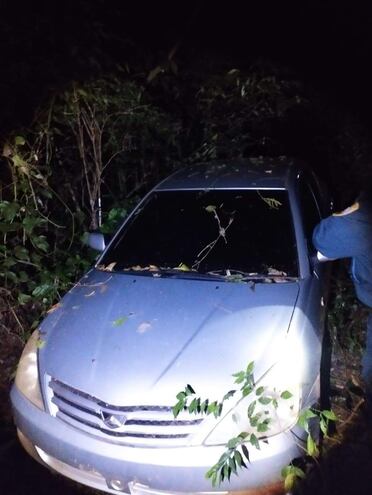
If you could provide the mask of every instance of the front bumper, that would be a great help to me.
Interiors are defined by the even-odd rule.
[[[221,447],[137,448],[124,446],[104,441],[70,426],[32,405],[19,391],[14,384],[11,393],[14,415],[21,442],[29,453],[39,461],[65,476],[92,487],[111,493],[124,493],[156,495],[182,493],[196,494],[216,492],[221,494],[234,493],[256,494],[261,493],[279,494],[281,489],[280,473],[282,468],[299,455],[299,449],[290,433],[283,433],[270,438],[269,443],[262,446],[260,451],[250,448],[251,463],[249,469],[240,471],[239,476],[232,476],[231,482],[225,482],[213,490],[209,481],[204,477],[207,470],[216,462],[223,451]],[[142,485],[151,489],[140,488]]]

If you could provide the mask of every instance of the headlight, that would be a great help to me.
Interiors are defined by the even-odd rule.
[[[301,406],[301,385],[303,373],[302,366],[303,361],[300,347],[296,345],[294,350],[294,344],[286,340],[282,350],[280,360],[274,365],[258,380],[252,393],[242,399],[223,416],[210,432],[204,441],[204,445],[224,445],[232,438],[243,432],[253,433],[258,437],[269,437],[290,429],[296,424]]]
[[[16,386],[25,397],[37,407],[42,410],[45,410],[39,384],[37,348],[37,343],[39,339],[39,334],[38,330],[35,330],[27,342],[20,359],[17,370],[15,381]]]

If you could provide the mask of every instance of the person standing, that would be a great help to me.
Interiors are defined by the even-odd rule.
[[[367,320],[366,345],[362,361],[362,376],[365,383],[367,404],[372,407],[372,188],[362,191],[358,197],[356,202],[342,212],[334,214],[322,220],[315,228],[313,234],[313,243],[318,253],[318,259],[322,261],[333,260],[343,258],[351,258],[350,273],[355,289],[356,295],[360,302],[367,306],[370,310]]]

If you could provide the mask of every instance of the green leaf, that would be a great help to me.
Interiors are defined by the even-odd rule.
[[[184,391],[179,392],[176,396],[176,397],[179,401],[185,399],[186,395]]]
[[[269,428],[268,423],[266,420],[263,422],[259,423],[257,427],[257,431],[261,433],[267,432]]]
[[[244,444],[242,444],[242,451],[248,462],[250,462],[249,451],[246,445]]]
[[[314,457],[318,457],[319,453],[319,451],[316,444],[314,440],[310,434],[308,434],[307,441],[307,452],[309,456]]]
[[[250,386],[244,386],[242,390],[242,394],[244,398],[245,397],[251,393],[252,391],[252,387]]]
[[[253,373],[254,367],[254,361],[253,361],[249,363],[247,367],[246,372],[247,375],[251,375]]]
[[[228,449],[233,449],[240,443],[240,439],[237,437],[233,437],[228,441],[227,446]]]
[[[15,285],[18,281],[18,278],[16,274],[15,273],[11,271],[7,271],[6,273],[5,271],[5,275],[8,280],[13,282]],[[0,273],[1,276],[4,276],[4,274],[2,273]]]
[[[214,205],[209,205],[205,207],[205,210],[210,213],[211,213],[215,212],[216,208],[216,206]]]
[[[304,479],[305,477],[305,472],[300,468],[291,464],[290,464],[286,466],[281,470],[281,476],[284,478],[288,476],[288,475],[292,475],[296,478],[299,478]]]
[[[223,470],[224,478],[230,480],[231,470],[228,464],[225,464]]]
[[[32,244],[37,248],[44,252],[48,252],[49,249],[49,245],[44,235],[39,235],[41,236],[33,236],[31,239]]]
[[[232,397],[236,392],[236,390],[231,390],[225,394],[222,400],[223,401],[225,401]]]
[[[210,414],[214,414],[215,416],[217,409],[217,403],[218,402],[214,401],[208,405],[208,408],[207,413]]]
[[[55,287],[49,284],[42,284],[38,286],[32,291],[32,294],[34,297],[41,298],[47,295],[50,295],[52,291],[53,293],[54,288]]]
[[[252,417],[253,414],[256,406],[256,401],[252,401],[248,407],[247,413],[248,415],[248,417]]]
[[[256,449],[260,450],[260,446],[259,441],[255,434],[253,432],[250,436],[249,441]]]
[[[195,394],[195,392],[191,385],[187,384],[186,389],[185,387],[185,392],[187,396],[190,395]]]
[[[259,413],[254,416],[249,418],[250,422],[250,424],[252,427],[256,427],[258,423],[261,416],[261,413]]]
[[[209,400],[207,399],[201,403],[200,408],[202,413],[206,413],[208,409]]]
[[[326,437],[328,433],[328,421],[323,418],[321,418],[319,422],[319,425],[322,432]]]
[[[237,466],[237,467],[241,468],[242,466],[246,468],[247,467],[244,461],[242,456],[238,450],[236,450],[234,454],[234,459]]]
[[[196,411],[197,407],[197,400],[195,397],[191,402],[188,409],[190,413],[194,413]]]
[[[270,402],[271,404],[272,398],[268,397],[261,397],[257,400],[262,404],[264,405],[268,405]]]
[[[21,136],[16,136],[15,139],[15,144],[19,146],[23,146],[26,142],[25,138]]]
[[[29,261],[29,254],[28,249],[27,249],[23,246],[19,246],[19,245],[14,248],[14,254],[19,260],[28,261]]]
[[[306,409],[302,411],[301,410],[297,423],[297,425],[304,429],[307,433],[308,432],[309,426],[309,419],[311,419],[317,417],[317,415],[310,409]]]
[[[322,410],[320,414],[329,420],[332,421],[337,421],[337,417],[333,411],[331,410]]]
[[[292,396],[293,398],[293,394],[287,390],[285,391],[283,391],[280,396],[281,398],[286,400],[291,398]]]
[[[35,227],[44,223],[45,223],[45,220],[34,216],[26,215],[28,216],[25,216],[22,222],[22,225],[28,235],[30,235]]]
[[[256,394],[257,396],[262,395],[263,391],[264,393],[265,387],[261,386],[256,389]]]
[[[290,473],[286,475],[284,479],[284,486],[285,492],[292,492],[292,491],[294,487],[296,478],[294,474],[292,473]]]
[[[17,298],[19,303],[19,304],[23,305],[27,303],[32,299],[31,295],[26,294],[22,293],[20,293]]]
[[[5,201],[0,203],[0,216],[7,222],[13,222],[14,219],[18,213],[20,209],[20,205],[16,202],[7,202]]]
[[[232,376],[236,378],[235,381],[235,383],[239,384],[243,382],[245,378],[245,374],[244,371],[239,371],[241,372],[234,373]]]
[[[124,324],[128,317],[124,316],[118,318],[112,322],[113,327],[118,327]]]
[[[172,407],[172,411],[175,418],[178,416],[182,409],[183,409],[184,405],[182,401],[180,401]]]
[[[235,452],[233,457],[230,458],[228,462],[229,464],[229,466],[232,472],[235,473],[237,472],[237,465],[235,460],[235,456],[236,452]]]

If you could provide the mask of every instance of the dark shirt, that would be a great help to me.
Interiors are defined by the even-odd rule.
[[[360,301],[370,307],[372,307],[372,202],[365,200],[355,204],[340,214],[335,214],[324,219],[316,226],[313,235],[313,243],[315,247],[321,254],[330,259],[346,258],[351,257],[351,275],[356,291],[357,296]]]

